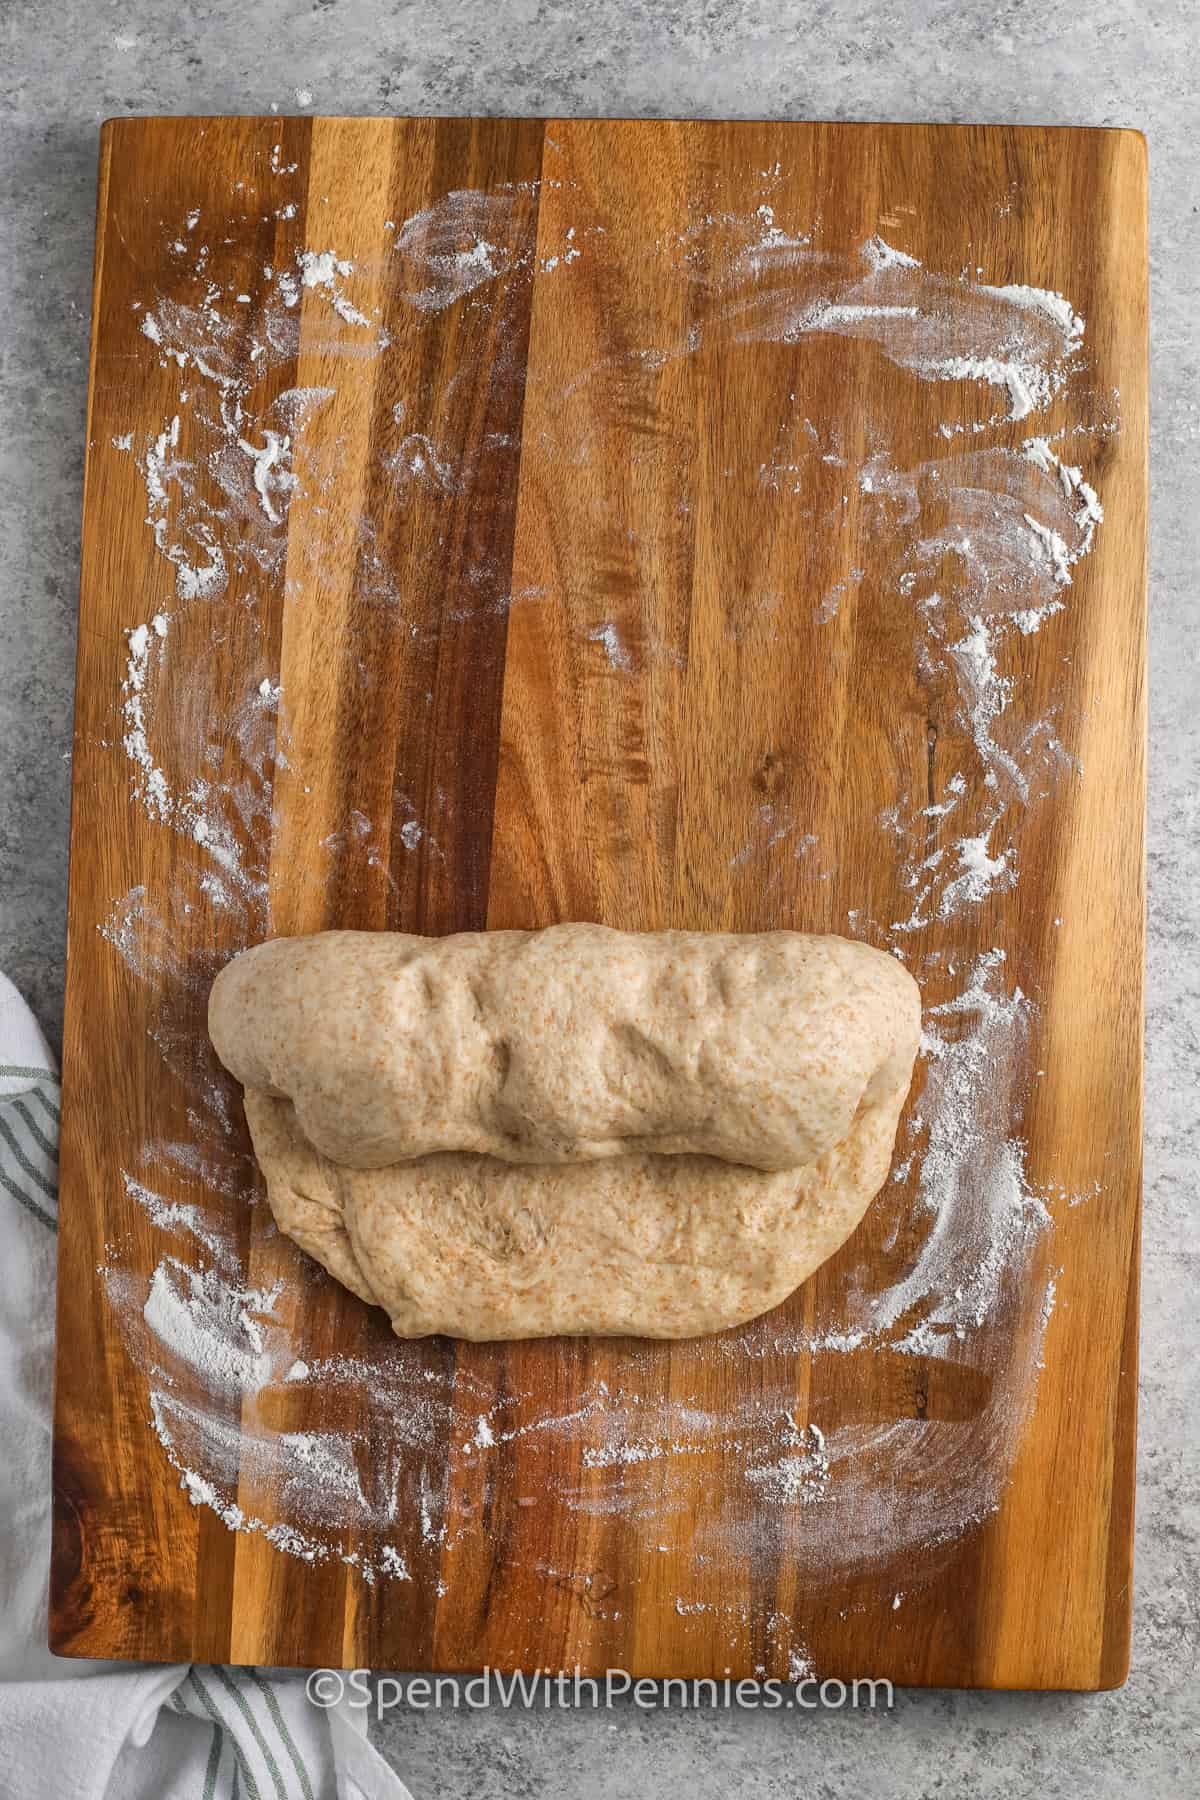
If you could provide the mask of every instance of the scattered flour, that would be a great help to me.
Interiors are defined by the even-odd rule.
[[[134,1178],[127,1171],[121,1171],[122,1178],[127,1194],[136,1201],[156,1226],[175,1235],[186,1235],[200,1244],[219,1262],[225,1259],[228,1248],[227,1242],[218,1229],[212,1225],[202,1208],[194,1204],[170,1201]]]
[[[405,299],[422,312],[439,312],[479,290],[515,266],[527,263],[533,249],[532,220],[518,205],[516,194],[456,189],[427,209],[412,216],[396,232],[392,249],[401,266]]]
[[[622,640],[617,625],[612,622],[607,622],[588,631],[587,635],[590,641],[601,644],[605,651],[610,667],[621,672],[630,672],[633,667],[632,657]]]
[[[354,272],[353,262],[338,258],[332,249],[317,253],[310,250],[303,250],[297,254],[304,289],[321,289],[325,291],[334,310],[346,323],[371,329],[371,321],[344,295],[339,284],[339,278],[346,278]],[[380,349],[387,348],[388,338],[382,332],[378,341]]]
[[[414,432],[406,435],[397,450],[386,459],[385,465],[401,485],[412,482],[434,492],[450,495],[463,492],[463,482],[448,459],[440,456],[428,434]]]
[[[133,766],[134,791],[143,802],[151,818],[166,820],[174,808],[166,776],[154,759],[147,736],[147,686],[152,648],[158,660],[167,631],[166,617],[158,613],[150,625],[142,624],[127,632],[128,655],[122,691],[125,728],[123,743],[126,754]]]
[[[189,1372],[206,1389],[242,1394],[257,1392],[271,1376],[271,1360],[265,1349],[260,1319],[271,1312],[278,1298],[278,1289],[268,1293],[231,1287],[211,1272],[201,1273],[173,1258],[165,1258],[156,1268],[142,1315],[161,1353]]]
[[[1007,1344],[1015,1295],[1028,1292],[1050,1212],[1028,1180],[1019,1122],[1035,1003],[1006,982],[1001,949],[974,956],[953,997],[928,1011],[919,1091],[897,1176],[914,1180],[922,1243],[889,1283],[862,1269],[819,1334],[789,1333],[761,1320],[718,1341],[717,1354],[762,1365],[755,1395],[717,1413],[655,1391],[655,1364],[630,1353],[628,1388],[587,1382],[576,1404],[559,1411],[521,1390],[497,1395],[466,1366],[445,1375],[410,1344],[322,1358],[297,1291],[253,1289],[222,1209],[168,1198],[172,1169],[241,1206],[255,1179],[230,1144],[230,1094],[196,1069],[194,992],[210,975],[171,965],[171,930],[138,886],[98,926],[134,974],[160,965],[185,999],[154,1028],[164,1062],[191,1082],[197,1145],[148,1145],[144,1168],[168,1193],[124,1173],[126,1195],[177,1243],[140,1294],[117,1265],[107,1272],[114,1307],[149,1388],[152,1425],[191,1500],[296,1557],[347,1561],[367,1579],[414,1580],[415,1554],[435,1561],[478,1526],[446,1505],[445,1446],[459,1444],[488,1482],[506,1443],[544,1446],[546,1485],[519,1503],[614,1518],[709,1556],[753,1552],[744,1521],[766,1514],[795,1566],[824,1574],[872,1568],[902,1551],[918,1562],[995,1510],[1039,1364],[1041,1335]],[[212,707],[164,696],[175,656],[187,658],[245,601],[237,585],[283,582],[291,508],[336,512],[341,440],[321,420],[337,389],[291,387],[263,406],[264,377],[295,361],[303,316],[321,329],[325,356],[383,356],[389,336],[350,296],[363,291],[353,263],[333,250],[306,248],[255,287],[220,283],[193,210],[177,235],[195,274],[188,298],[158,296],[140,318],[146,348],[178,382],[178,404],[154,433],[113,438],[114,450],[139,452],[150,530],[171,571],[177,604],[129,630],[120,703],[132,792],[150,818],[196,845],[203,871],[183,902],[236,908],[245,941],[269,929],[264,856],[273,772],[286,755],[274,681]],[[1075,567],[1091,551],[1104,509],[1084,474],[1042,435],[900,466],[878,445],[858,463],[827,421],[824,436],[808,422],[814,443],[755,465],[747,477],[782,500],[804,492],[803,455],[816,455],[865,513],[873,586],[911,614],[916,674],[950,693],[965,747],[937,790],[889,807],[880,827],[894,836],[911,918],[852,923],[905,950],[1019,881],[1019,822],[1046,783],[1074,766],[1046,720],[1027,717],[1019,645],[1066,608]],[[689,328],[671,343],[619,348],[560,395],[565,445],[584,455],[591,380],[615,366],[648,390],[677,359],[745,343],[792,345],[821,333],[861,340],[918,380],[998,389],[1006,403],[997,419],[942,427],[944,439],[1033,419],[1074,377],[1085,325],[1053,290],[948,278],[873,235],[854,257],[826,252],[766,201],[747,216],[709,213],[662,250],[689,291]],[[563,280],[582,253],[574,228],[536,259],[530,183],[488,193],[456,190],[392,229],[384,279],[417,314],[493,309],[536,268]],[[795,1356],[843,1355],[881,1346],[901,1355],[969,1360],[989,1371],[989,1397],[972,1419],[800,1420],[795,1408]],[[445,448],[470,436],[443,418],[422,417],[416,392],[393,404],[391,439],[377,449],[399,505],[439,506],[468,490],[478,471]],[[354,567],[361,594],[403,619],[403,593],[371,520],[358,520],[354,542],[322,542]],[[286,1388],[352,1393],[361,1431],[280,1430],[273,1398]],[[735,868],[764,853],[807,859],[818,840],[782,801],[763,805]],[[325,849],[379,860],[370,821],[357,812]],[[698,1456],[722,1459],[710,1516],[695,1518],[693,1470]],[[616,623],[587,631],[616,672],[635,666]],[[858,566],[818,604],[818,623],[832,622],[868,575]],[[813,1668],[781,1614],[772,1626],[798,1680]],[[409,802],[398,844],[441,854]],[[580,1445],[576,1480],[561,1480],[562,1442]],[[401,1521],[416,1523],[417,1551],[387,1541]],[[680,1617],[715,1610],[709,1601],[678,1596]],[[487,451],[519,456],[517,433]],[[264,1522],[282,1493],[287,1523]],[[505,609],[524,595],[481,597]]]
[[[284,495],[291,497],[298,485],[298,480],[290,468],[291,439],[287,436],[266,428],[264,445],[256,446],[239,437],[238,447],[253,462],[253,482],[263,511],[271,525],[283,522],[287,508],[279,503]]]
[[[749,1464],[746,1470],[746,1480],[756,1488],[762,1497],[780,1504],[808,1504],[827,1496],[830,1482],[830,1464],[826,1452],[824,1435],[814,1423],[801,1430],[789,1412],[785,1415],[784,1434],[787,1447],[777,1460],[763,1464]]]
[[[1036,1244],[1051,1222],[1044,1199],[1031,1189],[1026,1177],[1024,1144],[1009,1128],[1027,1066],[1027,1041],[1036,1010],[1018,987],[1008,994],[1002,985],[1006,953],[998,949],[977,956],[958,996],[929,1010],[921,1047],[926,1074],[906,1130],[918,1153],[917,1206],[929,1219],[929,1229],[912,1268],[883,1294],[864,1299],[860,1319],[876,1335],[904,1326],[903,1336],[891,1340],[895,1349],[928,1356],[953,1355],[971,1331],[1002,1318],[1005,1290],[1023,1280]]]

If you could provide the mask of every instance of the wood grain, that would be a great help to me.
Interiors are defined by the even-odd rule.
[[[62,1166],[51,1647],[68,1655],[456,1669],[536,1665],[657,1675],[871,1675],[924,1684],[1096,1688],[1124,1680],[1129,1650],[1141,1131],[1146,473],[1146,156],[1136,133],[999,128],[464,120],[117,120],[102,132],[77,688]],[[125,1187],[148,1142],[194,1143],[196,1082],[220,1083],[202,1031],[206,981],[255,930],[256,905],[180,904],[210,865],[194,836],[156,824],[132,798],[119,709],[131,625],[174,608],[158,717],[203,722],[267,676],[283,690],[265,808],[239,814],[240,843],[265,882],[260,934],[342,926],[433,932],[598,919],[624,928],[882,930],[912,904],[881,812],[944,804],[955,770],[985,780],[953,687],[914,655],[913,611],[878,543],[878,508],[856,476],[884,446],[900,471],[1023,441],[1034,432],[1064,435],[1104,502],[1104,524],[1045,629],[1004,639],[1005,672],[1071,756],[1019,822],[1019,881],[893,945],[920,975],[929,1008],[952,1000],[980,952],[1004,948],[1006,987],[1034,1000],[1026,1082],[1010,1096],[1031,1186],[1051,1207],[1002,1322],[975,1358],[797,1347],[835,1327],[856,1287],[881,1292],[915,1264],[930,1223],[914,1209],[915,1176],[885,1189],[850,1245],[776,1313],[717,1343],[424,1344],[422,1366],[455,1399],[421,1454],[376,1441],[362,1389],[272,1395],[280,1430],[342,1429],[394,1463],[405,1495],[432,1480],[447,1529],[432,1547],[414,1501],[386,1531],[347,1532],[341,1550],[369,1562],[390,1542],[413,1579],[372,1581],[338,1559],[309,1564],[191,1504],[150,1426],[147,1372],[130,1353],[112,1293],[116,1245],[132,1317],[170,1243]],[[271,566],[244,550],[213,607],[177,603],[174,571],[154,547],[143,476],[113,438],[151,438],[178,409],[180,369],[145,338],[144,308],[184,291],[172,235],[195,208],[233,290],[332,246],[354,265],[353,296],[387,351],[349,358],[319,287],[300,295],[294,345],[253,390],[258,416],[284,391],[330,389],[308,441],[337,448],[337,480],[294,499]],[[1083,371],[1033,419],[1006,420],[994,386],[919,379],[870,341],[822,330],[757,336],[731,302],[721,245],[765,204],[776,222],[806,222],[830,267],[850,266],[876,232],[946,277],[1032,284],[1064,294],[1087,322]],[[998,1467],[995,1501],[967,1526],[909,1541],[939,1471],[867,1457],[872,1493],[890,1492],[871,1554],[850,1553],[875,1517],[845,1497],[844,1540],[811,1509],[771,1504],[745,1479],[745,1447],[717,1433],[687,1458],[685,1505],[666,1470],[597,1468],[593,1421],[547,1433],[603,1392],[636,1423],[687,1406],[865,1432],[926,1421]],[[184,1156],[152,1177],[166,1201],[195,1205],[230,1237],[254,1285],[301,1294],[312,1354],[388,1353],[387,1327],[269,1228],[236,1105],[218,1186]],[[488,288],[435,307],[397,275],[398,227],[459,189],[501,197],[506,242],[527,246]],[[157,954],[139,975],[97,929],[138,888]],[[154,748],[176,783],[216,778],[183,728]],[[238,1495],[267,1525],[287,1521],[286,1498],[246,1468]],[[468,1448],[479,1412],[491,1408],[507,1431],[486,1460]],[[204,471],[201,424],[183,410],[180,451]],[[238,742],[216,745],[222,779],[237,778]],[[436,463],[413,437],[437,420]],[[1040,1338],[1048,1275],[1058,1299]],[[245,366],[253,329],[227,348]]]

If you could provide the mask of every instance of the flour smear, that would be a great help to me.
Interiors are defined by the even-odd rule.
[[[495,483],[523,450],[516,431],[478,435],[469,380],[430,390],[402,354],[405,331],[455,312],[464,374],[486,363],[496,382],[519,380],[513,305],[537,273],[569,307],[576,269],[605,269],[602,225],[534,237],[536,183],[447,193],[408,219],[379,221],[368,253],[299,238],[247,278],[246,245],[194,210],[166,232],[172,280],[137,303],[141,344],[173,384],[173,404],[152,430],[115,433],[111,452],[136,459],[164,588],[128,626],[114,692],[131,804],[185,842],[184,871],[169,894],[133,887],[96,924],[132,979],[152,980],[163,1000],[151,1036],[165,1067],[189,1094],[187,1142],[150,1137],[122,1181],[161,1239],[150,1288],[111,1247],[104,1279],[127,1345],[148,1384],[149,1424],[193,1502],[295,1557],[349,1562],[371,1583],[428,1576],[476,1533],[507,1445],[521,1441],[528,1491],[510,1497],[523,1510],[623,1519],[651,1552],[678,1546],[703,1562],[779,1551],[816,1577],[843,1578],[907,1556],[915,1589],[951,1546],[997,1508],[1040,1365],[1055,1289],[1046,1269],[1056,1191],[1032,1182],[1021,1132],[1039,1011],[982,925],[991,897],[1020,886],[1024,822],[1082,771],[1054,709],[1037,711],[1023,646],[1065,614],[1105,516],[1087,465],[1088,433],[1045,425],[1087,387],[1086,323],[1054,289],[933,271],[876,235],[851,251],[824,249],[817,229],[776,217],[777,170],[763,172],[761,202],[743,211],[693,210],[685,227],[647,248],[688,326],[661,342],[620,342],[558,389],[540,455],[588,461],[601,382],[635,395],[689,358],[826,338],[863,341],[906,379],[945,394],[946,414],[920,460],[901,460],[886,440],[854,452],[854,419],[796,417],[769,461],[733,470],[777,505],[803,496],[811,460],[853,493],[870,554],[823,594],[779,591],[730,599],[729,638],[797,608],[834,639],[855,609],[882,603],[908,622],[911,670],[950,698],[961,752],[936,791],[891,799],[875,823],[895,855],[903,904],[893,917],[858,909],[846,927],[903,957],[943,997],[928,1006],[916,1087],[892,1184],[875,1204],[913,1230],[871,1264],[851,1258],[828,1316],[807,1332],[764,1321],[676,1353],[671,1397],[654,1352],[623,1352],[621,1384],[588,1379],[569,1407],[489,1379],[484,1351],[443,1372],[419,1347],[364,1334],[365,1349],[323,1356],[313,1324],[324,1280],[308,1267],[266,1291],[249,1279],[244,1216],[259,1190],[238,1126],[238,1093],[215,1066],[203,1037],[204,1002],[217,960],[185,951],[189,915],[221,911],[224,941],[248,944],[273,929],[268,865],[275,780],[314,785],[293,742],[292,685],[265,631],[264,596],[312,606],[350,581],[378,645],[415,637],[393,528],[357,505],[362,467],[377,464],[392,508],[418,509],[436,532],[479,483]],[[879,1418],[796,1408],[797,1361],[849,1355],[959,1362],[987,1372],[986,1399],[970,1418]],[[385,893],[396,853],[439,857],[448,796],[414,800],[400,772],[386,819],[354,808],[322,835],[308,880],[340,879]],[[790,855],[815,882],[835,873],[826,845],[783,800],[750,811],[729,879],[758,879],[765,855]],[[687,646],[602,615],[580,625],[597,679],[622,683],[655,659],[686,668]],[[483,552],[448,620],[556,603],[541,587],[511,593]],[[688,1397],[686,1367],[702,1358],[755,1367],[745,1395],[718,1413]],[[394,400],[367,433],[337,371],[367,361]],[[476,1471],[478,1508],[448,1503],[449,1456]],[[791,1620],[773,1614],[768,1637],[799,1670],[811,1667]],[[541,1577],[611,1609],[592,1577],[544,1566]],[[358,660],[364,708],[392,702],[366,646]],[[949,966],[938,934],[967,922],[978,948]],[[683,1593],[675,1611],[709,1630],[710,1602]],[[305,347],[320,345],[321,383],[298,379]],[[290,200],[274,210],[272,230],[299,230]],[[719,1471],[697,1513],[696,1470]]]

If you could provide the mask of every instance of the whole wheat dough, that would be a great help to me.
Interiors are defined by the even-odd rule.
[[[777,932],[747,936],[695,933],[625,934],[586,924],[533,932],[494,932],[435,938],[339,931],[261,944],[235,958],[217,978],[210,1001],[209,1030],[221,1061],[244,1085],[247,1118],[278,1226],[362,1298],[384,1306],[401,1337],[440,1332],[480,1340],[577,1333],[682,1337],[722,1329],[776,1306],[847,1238],[886,1176],[899,1114],[909,1087],[920,1025],[917,985],[891,956],[844,939]]]

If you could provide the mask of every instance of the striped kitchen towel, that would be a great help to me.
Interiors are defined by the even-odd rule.
[[[48,1562],[59,1084],[53,1058],[29,1010],[11,983],[0,973],[0,1446],[0,1790],[26,1800],[291,1800],[411,1800],[410,1792],[366,1740],[364,1711],[342,1702],[323,1711],[306,1699],[302,1677],[248,1668],[139,1666],[54,1658],[46,1649],[46,1589]]]

